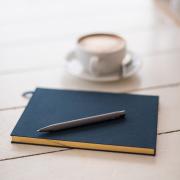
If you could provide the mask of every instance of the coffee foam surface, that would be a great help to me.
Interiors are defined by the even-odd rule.
[[[119,38],[115,36],[105,35],[91,35],[93,36],[88,36],[80,40],[80,45],[84,48],[89,51],[96,52],[105,52],[114,51],[119,49],[123,47],[124,43],[124,41]]]

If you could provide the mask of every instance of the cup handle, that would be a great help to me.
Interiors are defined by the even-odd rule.
[[[90,60],[89,65],[89,72],[92,74],[99,75],[99,72],[97,72],[97,68],[95,67],[97,67],[99,62],[99,58],[96,56],[92,56],[91,58],[90,56],[89,62]]]
[[[134,73],[134,69],[137,65],[137,67],[141,67],[140,66],[139,62],[136,63],[136,58],[132,52],[128,52],[130,53],[125,57],[124,61],[125,61],[123,64],[121,68],[121,75],[124,77],[128,77],[130,76]],[[138,63],[139,65],[136,64]]]

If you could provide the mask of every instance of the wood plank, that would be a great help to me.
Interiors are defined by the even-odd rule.
[[[160,179],[167,180],[171,179],[176,180],[180,180],[180,173],[179,169],[180,165],[180,159],[179,155],[180,147],[180,133],[173,133],[169,134],[158,136],[158,141],[157,154],[155,157],[147,156],[124,154],[118,153],[102,152],[94,151],[72,150],[49,154],[24,158],[17,159],[9,161],[4,161],[0,162],[0,175],[2,179],[10,180],[13,179],[23,180],[25,176],[28,179],[60,179],[64,180],[71,179],[102,179],[106,180],[113,179],[111,180],[122,179],[137,179],[158,180]]]
[[[124,35],[127,40],[128,45],[129,49],[141,55],[155,55],[159,53],[163,54],[167,54],[173,52],[177,52],[178,54],[180,47],[180,33],[179,28],[168,27],[156,28],[154,26],[155,29],[150,31],[139,31],[132,33],[128,33],[124,34]]]
[[[1,123],[0,130],[0,140],[1,144],[0,153],[0,160],[4,159],[17,157],[21,156],[25,156],[30,155],[42,153],[56,151],[63,149],[65,148],[48,147],[42,146],[25,145],[21,144],[11,144],[11,139],[10,134],[12,131],[21,114],[23,110],[24,109],[17,109],[19,110],[0,111],[0,125]]]
[[[68,17],[73,17],[77,19],[75,20],[81,19],[85,19],[85,17],[94,19],[96,21],[95,17],[103,16],[108,17],[112,17],[112,16],[122,18],[120,15],[126,13],[126,17],[133,14],[134,19],[141,20],[145,18],[148,20],[149,14],[153,14],[153,3],[149,0],[145,2],[142,0],[138,0],[131,2],[130,0],[126,1],[119,1],[113,0],[104,2],[103,0],[99,0],[98,2],[94,0],[85,2],[81,0],[77,0],[76,2],[72,2],[63,0],[60,2],[49,3],[45,2],[43,4],[39,1],[35,3],[36,2],[32,2],[24,1],[25,2],[17,1],[15,4],[12,0],[11,3],[1,2],[0,7],[1,11],[0,12],[0,22],[3,24],[17,23],[16,24],[29,22],[33,21],[37,21],[41,22],[43,20],[49,23],[49,21],[53,21],[54,18],[59,19],[58,23],[62,22],[62,19],[64,22],[75,22],[73,21],[69,21]],[[140,13],[146,13],[146,17],[144,16],[139,16]],[[13,8],[18,6],[18,11]],[[130,2],[132,6],[128,6]],[[132,25],[135,21],[131,21]],[[146,23],[144,20],[144,24]],[[138,10],[141,9],[141,11]],[[98,12],[101,11],[101,13]],[[70,23],[68,24],[74,24]],[[88,22],[91,23],[93,22]]]
[[[51,31],[46,34],[41,34],[41,32],[33,37],[30,32],[24,37],[18,37],[13,42],[13,37],[17,36],[15,35],[10,39],[10,43],[6,37],[4,42],[0,41],[0,48],[2,52],[0,55],[1,63],[0,70],[0,74],[5,73],[16,71],[20,69],[31,69],[40,67],[43,68],[51,66],[61,65],[61,62],[65,57],[70,50],[75,46],[75,42],[78,37],[82,34],[87,33],[93,31],[86,30],[71,33],[65,33],[59,34],[59,29],[57,33]],[[114,30],[110,28],[110,30],[123,36],[127,41],[128,49],[143,57],[144,59],[144,55],[155,55],[159,53],[163,54],[164,53],[178,52],[180,45],[180,31],[174,28],[169,28],[161,30],[139,31],[129,32],[126,30],[120,30],[114,26]],[[42,27],[43,30],[46,27]],[[14,30],[13,26],[11,29]],[[33,25],[36,26],[36,24]]]
[[[175,28],[171,25],[166,24],[159,19],[153,6],[151,1],[138,0],[134,1],[117,1],[115,0],[107,2],[101,1],[91,1],[85,2],[81,0],[75,1],[58,1],[51,3],[37,1],[34,6],[34,2],[25,1],[7,2],[6,1],[0,2],[0,48],[1,52],[0,57],[1,61],[0,74],[0,93],[0,139],[2,146],[0,149],[0,160],[11,158],[19,158],[19,159],[0,161],[0,177],[3,179],[30,179],[34,178],[47,179],[68,179],[72,178],[81,179],[150,179],[168,179],[180,180],[180,175],[179,168],[180,164],[179,151],[180,151],[179,132],[162,135],[158,136],[158,140],[157,157],[151,157],[116,153],[76,150],[23,158],[23,156],[33,155],[60,150],[64,148],[56,148],[26,145],[10,144],[10,133],[24,109],[9,110],[3,111],[3,109],[21,106],[25,106],[28,101],[20,96],[24,91],[31,90],[38,86],[55,88],[78,89],[117,92],[136,91],[133,93],[142,94],[149,94],[160,95],[160,101],[158,133],[180,129],[179,119],[180,115],[179,111],[180,105],[179,101],[180,95],[180,73],[179,69],[180,65],[179,59],[180,55],[178,51],[180,46],[179,35],[179,29]],[[94,83],[80,80],[68,75],[63,68],[61,60],[73,45],[73,40],[83,33],[104,30],[122,34],[127,40],[129,49],[141,55],[143,60],[143,67],[136,76],[126,80],[110,83]],[[147,88],[165,86],[170,84],[177,84],[173,87],[162,88],[151,90],[141,90]],[[75,26],[72,22],[77,22]]]
[[[1,2],[0,5],[0,58],[1,60],[0,73],[3,73],[15,70],[52,66],[58,64],[59,62],[73,46],[76,38],[85,33],[92,32],[99,32],[103,31],[119,33],[126,38],[129,49],[137,53],[144,54],[154,54],[158,52],[171,51],[178,50],[180,46],[180,34],[179,29],[164,23],[159,19],[153,4],[150,0],[145,2],[143,0],[129,1],[118,1],[114,0],[111,2],[97,1],[90,1],[85,4],[82,0],[74,2],[66,2],[66,1],[51,3],[53,4],[44,3],[42,8],[38,9],[43,5],[37,1],[35,6],[32,2],[19,2],[15,3],[12,1],[11,3]],[[16,5],[18,7],[18,11],[15,10]],[[76,26],[72,23],[72,22],[76,22]],[[130,2],[132,6],[128,6]],[[101,13],[99,13],[99,9],[101,9]],[[84,5],[82,9],[82,4]]]
[[[51,151],[58,150],[58,148],[45,147],[35,146],[24,145],[12,144],[10,142],[10,133],[14,127],[23,110],[24,109],[15,109],[17,110],[0,111],[0,141],[2,145],[2,148],[0,148],[0,159],[6,159],[15,157],[19,157],[29,155],[47,152]],[[179,129],[180,131],[180,111],[179,113],[180,105],[180,101],[179,103],[180,95],[180,86],[178,87],[164,88],[162,89],[150,90],[135,92],[137,94],[155,95],[159,95],[160,97],[159,109],[158,126],[158,133],[173,131]]]
[[[180,86],[176,87],[173,87],[163,88],[151,90],[140,91],[134,92],[137,94],[154,95],[158,95],[159,97],[159,103],[158,128],[158,133],[169,132],[169,131],[180,130],[180,120],[179,122],[180,114],[180,110],[179,112],[180,106]]]
[[[123,79],[125,80],[109,83],[97,83],[85,81],[74,77],[66,73],[65,69],[61,68],[56,68],[48,70],[43,70],[39,71],[11,74],[0,76],[0,84],[3,86],[0,86],[0,109],[6,108],[27,105],[27,100],[21,97],[22,93],[29,90],[34,90],[35,87],[40,86],[52,88],[78,89],[89,90],[103,91],[118,92],[124,92],[152,87],[167,85],[176,83],[180,83],[180,73],[179,69],[180,65],[180,60],[179,62],[180,54],[174,54],[168,54],[149,57],[142,59],[143,65],[139,72],[134,76],[128,79]]]

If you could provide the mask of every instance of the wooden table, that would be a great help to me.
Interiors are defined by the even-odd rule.
[[[102,179],[106,180],[129,179],[141,179],[151,180],[153,179],[180,180],[180,51],[180,29],[170,22],[164,20],[155,7],[153,1],[147,0],[132,0],[86,1],[80,0],[72,1],[68,0],[54,1],[13,1],[0,1],[0,179],[5,180],[52,179],[56,180],[63,179]],[[23,92],[30,90],[34,90],[36,86],[42,87],[90,90],[114,92],[128,92],[138,94],[146,94],[159,95],[160,99],[157,146],[157,154],[154,158],[150,156],[83,150],[28,145],[10,144],[10,133],[28,102],[29,101],[21,96]],[[134,77],[120,81],[107,83],[96,83],[81,80],[67,74],[62,63],[65,55],[74,46],[74,40],[80,35],[85,33],[105,31],[119,33],[127,39],[129,49],[137,53],[142,60],[143,64],[142,68]]]

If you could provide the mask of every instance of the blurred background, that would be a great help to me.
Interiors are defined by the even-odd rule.
[[[74,178],[79,179],[118,179],[162,179],[167,180],[171,179],[176,180],[180,180],[180,155],[179,157],[180,148],[180,76],[180,0],[62,0],[0,0],[0,140],[1,144],[0,153],[0,177],[7,180],[18,179],[51,179],[70,179]],[[63,89],[74,89],[98,91],[117,92],[151,95],[158,95],[160,98],[158,121],[158,130],[157,153],[157,157],[148,157],[117,153],[110,153],[91,151],[74,150],[65,152],[61,152],[53,147],[48,147],[19,145],[12,145],[10,142],[10,133],[27,105],[29,99],[22,96],[23,92],[32,91],[37,87],[41,87]],[[118,81],[105,83],[88,81],[77,78],[67,73],[63,63],[66,55],[73,48],[78,37],[87,33],[93,33],[96,32],[106,32],[118,34],[126,39],[128,49],[138,56],[142,64],[142,68],[130,78],[122,79]]]
[[[180,4],[178,0],[92,0],[78,0],[74,1],[70,0],[55,0],[51,1],[43,0],[18,0],[14,1],[10,0],[5,1],[1,0],[0,3],[0,74],[9,73],[16,71],[24,71],[45,68],[61,67],[61,62],[66,54],[74,45],[76,39],[81,35],[94,32],[110,32],[117,33],[125,37],[127,41],[129,49],[143,56],[156,55],[154,54],[173,52],[177,51],[180,47],[179,14]]]

